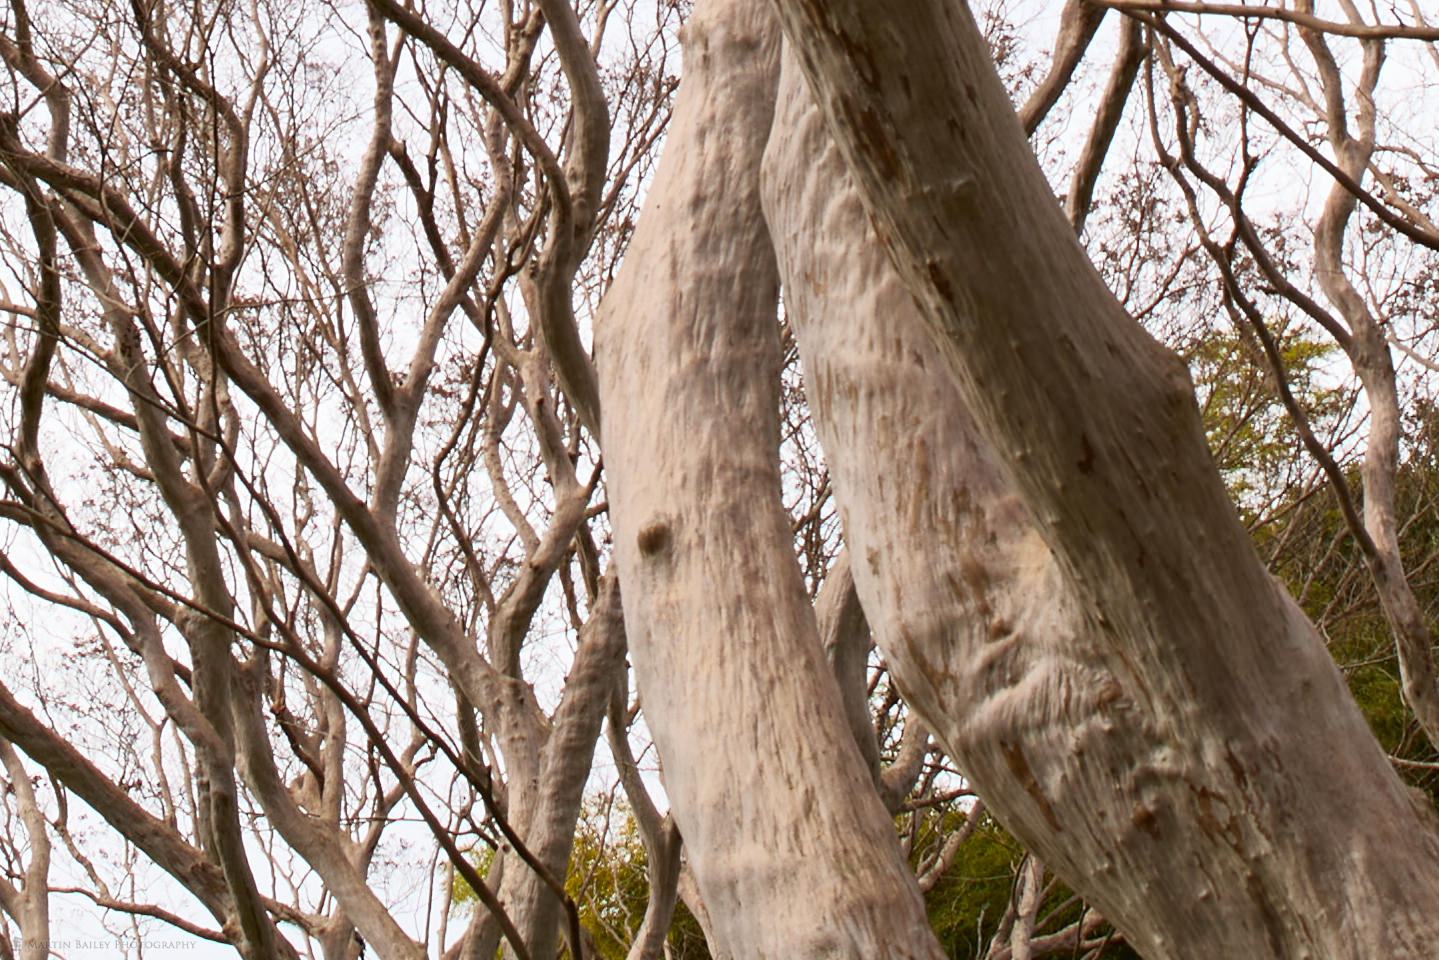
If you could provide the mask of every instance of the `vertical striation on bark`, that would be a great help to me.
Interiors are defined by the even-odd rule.
[[[825,659],[779,497],[777,273],[759,205],[759,163],[769,127],[778,73],[779,34],[768,7],[758,0],[716,0],[701,4],[685,29],[684,75],[665,152],[643,218],[596,323],[608,492],[631,656],[673,810],[724,955],[748,958],[940,958],[917,888],[845,721],[838,688]]]
[[[1430,907],[1439,888],[1434,829],[1391,771],[1311,625],[1255,558],[1207,456],[1183,371],[1119,309],[1088,264],[1039,173],[971,23],[952,5],[942,11],[796,4],[791,37],[811,46],[806,74],[822,78],[829,109],[815,107],[795,62],[787,67],[766,162],[765,200],[813,410],[841,506],[858,589],[873,632],[902,688],[1004,823],[1115,922],[1146,957],[1428,957],[1439,928]],[[923,149],[899,140],[924,114],[932,132]],[[888,45],[917,33],[935,43],[899,53]],[[955,79],[954,97],[926,86],[935,76]]]

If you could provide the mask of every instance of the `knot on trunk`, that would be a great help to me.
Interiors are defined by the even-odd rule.
[[[672,537],[670,527],[666,519],[659,518],[650,521],[641,528],[637,535],[637,544],[642,556],[651,557],[662,552],[670,545]]]

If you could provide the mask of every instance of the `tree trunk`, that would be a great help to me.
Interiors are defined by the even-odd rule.
[[[606,580],[580,632],[578,648],[539,760],[541,779],[534,788],[511,794],[511,809],[528,804],[532,809],[522,811],[526,846],[553,877],[563,884],[571,854],[576,823],[582,811],[583,796],[605,712],[624,667],[625,641],[618,588],[612,577]],[[557,936],[567,917],[561,901],[539,874],[515,854],[505,854],[513,858],[505,873],[500,896],[525,940],[530,956],[539,960],[557,955]]]
[[[786,83],[767,162],[767,200],[818,426],[835,479],[865,614],[902,688],[1007,826],[1106,914],[1147,957],[1430,957],[1438,932],[1439,861],[1432,812],[1416,803],[1390,769],[1311,624],[1259,562],[1210,462],[1185,370],[1123,313],[1088,262],[1039,170],[967,11],[955,3],[779,2],[785,25],[839,148],[834,151],[797,81]]]
[[[663,767],[665,786],[723,954],[747,958],[936,958],[942,956],[896,837],[846,725],[837,684],[827,666],[779,497],[777,274],[759,206],[759,162],[769,127],[778,73],[779,34],[762,0],[716,0],[700,5],[685,29],[685,74],[665,151],[643,219],[596,322],[608,492],[632,661]]]
[[[17,813],[25,828],[29,858],[21,874],[13,864],[10,869],[17,874],[15,889],[9,887],[9,876],[0,888],[0,905],[18,927],[23,943],[19,960],[49,960],[51,938],[49,874],[51,850],[46,819],[41,809],[28,773],[8,739],[0,738],[0,764],[9,780],[5,790],[8,799],[13,794]]]

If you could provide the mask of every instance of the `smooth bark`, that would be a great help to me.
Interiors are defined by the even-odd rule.
[[[49,869],[51,860],[51,849],[46,820],[40,807],[29,775],[10,742],[0,736],[0,763],[8,777],[5,793],[14,795],[19,817],[24,824],[29,856],[14,888],[8,882],[0,883],[0,906],[16,923],[24,940],[20,960],[47,960],[50,953]]]
[[[239,931],[231,896],[220,868],[180,836],[173,826],[147,812],[72,745],[43,724],[0,685],[0,734],[27,754],[61,784],[102,816],[113,828],[169,874],[202,903],[232,939],[238,939]],[[297,955],[277,929],[272,936],[283,959]]]
[[[1102,166],[1120,122],[1138,71],[1149,51],[1141,25],[1135,20],[1125,18],[1121,21],[1119,45],[1087,138],[1074,168],[1065,202],[1066,215],[1077,234],[1081,233],[1090,208],[1094,189]]]
[[[815,602],[819,631],[826,655],[839,685],[847,721],[855,741],[877,787],[882,787],[881,760],[869,700],[867,681],[869,653],[873,647],[869,628],[855,588],[849,551],[841,552],[829,569]]]
[[[368,884],[366,873],[349,838],[331,824],[307,814],[297,803],[281,779],[269,741],[256,679],[251,671],[246,671],[238,685],[234,727],[239,749],[239,764],[248,786],[278,834],[303,857],[381,960],[423,960],[426,951],[406,934]]]
[[[675,817],[724,955],[748,958],[940,958],[916,885],[845,722],[839,691],[824,656],[779,496],[777,274],[759,206],[759,163],[769,125],[778,71],[779,37],[769,9],[757,0],[719,0],[700,5],[685,29],[685,73],[665,151],[643,218],[595,323],[610,507],[632,660]]]
[[[520,796],[534,807],[524,813],[526,843],[554,878],[565,877],[594,751],[612,692],[624,669],[625,637],[618,589],[612,576],[606,580],[580,634],[578,649],[563,694],[539,757],[540,783]],[[565,918],[561,902],[542,877],[516,858],[502,887],[502,899],[515,918],[532,956],[550,957],[556,954],[557,935]]]
[[[1050,68],[1017,112],[1026,135],[1032,136],[1069,85],[1107,11],[1106,7],[1084,0],[1066,0],[1060,15],[1060,25],[1054,42]]]
[[[779,238],[790,310],[807,290],[809,321],[828,325],[800,342],[828,352],[829,374],[806,358],[817,419],[836,418],[827,445],[866,614],[900,684],[1004,823],[1151,957],[1427,957],[1439,931],[1431,907],[1439,887],[1433,819],[1394,776],[1312,626],[1256,558],[1207,453],[1186,371],[1124,314],[1087,261],[1041,174],[967,11],[947,3],[779,2],[784,22],[840,150],[832,154],[788,84],[771,148],[771,224]]]

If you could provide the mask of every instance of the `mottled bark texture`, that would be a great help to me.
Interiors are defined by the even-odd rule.
[[[632,662],[663,767],[665,786],[723,954],[747,958],[940,958],[916,885],[845,720],[838,687],[826,663],[779,497],[777,272],[759,205],[759,163],[769,127],[778,73],[779,33],[762,0],[717,0],[699,5],[684,32],[684,77],[663,157],[644,216],[595,323],[609,498]]]
[[[864,610],[899,684],[1004,823],[1118,926],[1146,957],[1429,957],[1438,934],[1439,856],[1430,810],[1417,805],[1389,767],[1311,624],[1258,561],[1209,458],[1185,369],[1122,311],[1086,259],[1035,162],[970,16],[958,3],[777,2],[819,109],[793,75],[783,85],[767,162],[766,200],[819,431],[830,462]]]

